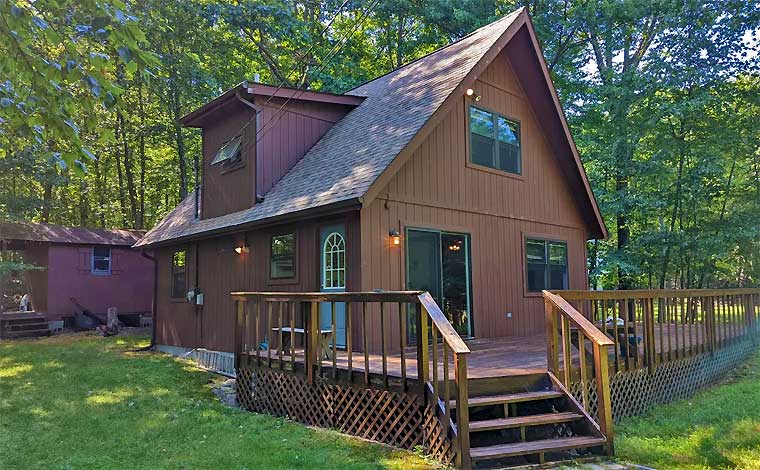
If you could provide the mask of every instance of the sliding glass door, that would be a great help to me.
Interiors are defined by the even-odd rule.
[[[411,290],[426,290],[430,293],[459,334],[465,337],[473,337],[472,326],[470,272],[470,239],[468,234],[409,228],[406,234],[406,287]],[[414,319],[410,317],[410,333],[414,331]],[[409,337],[415,337],[411,333]]]

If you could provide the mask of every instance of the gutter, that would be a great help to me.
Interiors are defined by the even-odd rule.
[[[142,249],[140,255],[153,262],[154,270],[154,278],[152,298],[152,324],[151,341],[148,347],[143,349],[153,349],[156,344],[156,331],[157,323],[156,319],[157,315],[157,302],[158,280],[158,268],[157,257],[149,255]]]

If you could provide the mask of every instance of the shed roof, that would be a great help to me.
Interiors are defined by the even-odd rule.
[[[434,52],[349,91],[347,95],[363,97],[363,101],[330,129],[284,177],[278,181],[263,201],[245,210],[209,219],[195,220],[191,195],[135,245],[145,246],[222,231],[239,229],[291,214],[332,205],[367,203],[373,196],[372,188],[384,172],[391,173],[400,167],[397,157],[416,143],[425,129],[435,126],[436,114],[449,98],[459,96],[458,91],[475,78],[505,45],[522,25],[532,28],[526,9],[522,8]],[[594,198],[586,182],[587,196],[599,226],[591,232],[602,236],[606,233]],[[578,158],[577,163],[583,181],[586,177]],[[572,139],[567,130],[567,138],[576,155]]]
[[[131,246],[144,235],[146,231],[136,230],[110,229],[97,229],[56,225],[40,223],[22,222],[0,222],[0,241],[27,241],[69,244],[104,245],[119,246]]]

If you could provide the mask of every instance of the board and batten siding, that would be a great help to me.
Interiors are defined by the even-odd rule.
[[[506,54],[502,52],[488,67],[474,85],[475,94],[482,96],[479,102],[462,97],[414,152],[412,156],[371,203],[361,211],[362,249],[362,290],[406,288],[404,254],[405,228],[414,227],[469,233],[471,237],[472,305],[475,337],[485,338],[542,334],[544,325],[543,302],[539,294],[526,293],[524,238],[530,236],[560,240],[568,243],[568,276],[570,289],[585,289],[588,285],[585,244],[589,231],[584,221],[577,198],[585,196],[573,192],[563,173]],[[468,109],[471,103],[521,122],[522,176],[473,166],[469,161]],[[394,227],[402,232],[402,246],[391,246],[387,232]],[[389,331],[399,331],[394,325]]]
[[[346,241],[348,253],[347,278],[347,290],[358,290],[360,283],[360,271],[358,261],[360,257],[359,220],[357,211],[339,216],[308,220],[216,237],[173,247],[158,249],[158,311],[156,316],[157,334],[157,343],[170,346],[197,347],[220,351],[233,351],[235,310],[230,291],[256,291],[309,292],[318,291],[320,287],[320,227],[342,223],[346,224]],[[296,237],[296,275],[294,279],[270,280],[269,268],[270,242],[272,236],[294,232]],[[204,305],[197,307],[184,300],[169,299],[171,276],[171,252],[183,248],[187,248],[188,264],[188,290],[196,286],[196,271],[198,275],[197,286],[204,295]],[[248,244],[248,251],[239,254],[233,250],[244,243]],[[195,254],[196,246],[198,251],[197,268]],[[260,331],[261,339],[265,332]]]

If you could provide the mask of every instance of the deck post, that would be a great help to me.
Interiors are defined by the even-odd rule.
[[[558,348],[557,327],[555,311],[555,308],[548,300],[544,299],[545,307],[545,319],[547,346],[547,363],[548,371],[556,375],[559,369]]]
[[[429,334],[428,317],[427,312],[423,313],[423,309],[421,303],[415,303],[415,310],[417,328],[416,331],[417,361],[418,381],[420,384],[422,396],[426,396],[425,391],[426,383],[428,380],[429,370],[429,346],[428,342]]]
[[[235,300],[236,316],[236,320],[234,326],[234,360],[235,368],[238,369],[241,364],[241,357],[243,340],[244,328],[243,329],[245,307],[246,301],[242,300]]]
[[[469,411],[468,398],[467,371],[467,354],[461,353],[454,353],[455,369],[455,379],[457,391],[457,395],[456,399],[457,403],[457,438],[458,442],[457,465],[461,470],[470,470],[472,467],[472,461],[470,457]]]
[[[716,335],[715,337],[716,330],[714,306],[712,297],[703,297],[702,300],[704,308],[706,332],[707,336],[707,342],[709,350],[711,353],[715,351],[716,343]]]
[[[646,364],[650,374],[654,372],[656,365],[656,354],[655,333],[654,322],[655,324],[654,311],[651,299],[642,299],[642,306],[644,317],[644,340],[646,359]]]
[[[607,345],[601,345],[595,342],[594,345],[594,355],[596,382],[598,402],[598,422],[601,431],[607,440],[606,446],[607,454],[610,456],[614,455],[614,443],[613,420],[611,404],[608,357],[609,353]]]
[[[307,379],[309,384],[314,384],[314,364],[321,360],[320,356],[321,352],[319,342],[319,338],[320,334],[319,329],[319,305],[316,301],[311,303],[307,333],[307,350],[305,357],[307,372]]]

